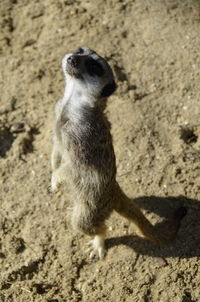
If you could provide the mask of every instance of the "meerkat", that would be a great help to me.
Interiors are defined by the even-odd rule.
[[[186,209],[182,208],[177,211],[173,221],[173,225],[169,235],[157,230],[145,217],[137,205],[125,195],[116,180],[116,163],[110,128],[101,108],[101,103],[103,99],[108,97],[116,90],[116,85],[112,69],[106,61],[94,51],[86,47],[80,47],[75,51],[64,56],[62,63],[62,67],[66,82],[63,98],[57,102],[55,112],[56,116],[53,139],[53,147],[51,159],[52,170],[51,185],[52,192],[56,191],[60,183],[67,180],[71,183],[73,200],[71,214],[71,223],[73,228],[86,234],[93,238],[90,242],[90,257],[95,255],[101,259],[105,256],[105,242],[106,226],[105,222],[114,210],[134,223],[135,223],[145,237],[158,243],[164,243],[172,240],[175,236],[178,230],[180,222],[186,213]]]

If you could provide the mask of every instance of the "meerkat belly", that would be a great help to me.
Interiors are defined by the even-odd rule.
[[[76,184],[85,191],[96,190],[102,190],[104,186],[106,186],[115,175],[115,164],[114,160],[106,156],[106,152],[102,150],[95,150],[84,148],[84,149],[78,145],[70,147],[68,154],[70,158],[70,164],[71,176]]]
[[[94,135],[89,137],[88,133],[82,137],[80,135],[68,135],[68,156],[69,154],[71,165],[70,163],[71,177],[73,182],[76,189],[84,195],[88,197],[90,194],[96,198],[102,195],[105,189],[115,176],[116,172],[115,157],[112,145],[112,143],[108,141],[106,142],[102,140],[100,136],[95,137]]]

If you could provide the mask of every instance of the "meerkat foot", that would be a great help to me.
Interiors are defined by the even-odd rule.
[[[92,257],[97,256],[101,261],[105,256],[106,252],[105,245],[105,240],[103,236],[97,235],[93,238],[95,239],[90,240],[87,245],[91,246],[87,249],[87,252],[90,252],[90,258],[94,258]]]

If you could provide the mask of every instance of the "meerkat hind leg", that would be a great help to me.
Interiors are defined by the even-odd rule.
[[[87,244],[89,247],[86,251],[90,253],[90,258],[92,258],[95,256],[96,256],[101,260],[105,257],[106,253],[105,243],[106,227],[104,223],[97,229],[96,230],[96,234],[94,234],[94,238],[87,243]]]
[[[90,252],[90,258],[93,258],[95,255],[99,257],[100,261],[101,260],[105,257],[106,252],[105,245],[105,236],[103,235],[95,235],[93,239],[88,242],[89,247],[90,246],[87,250],[87,252]]]

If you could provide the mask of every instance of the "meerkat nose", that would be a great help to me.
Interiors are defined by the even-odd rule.
[[[67,60],[67,63],[73,66],[74,67],[76,67],[78,63],[78,58],[75,56],[74,55],[70,56]]]

